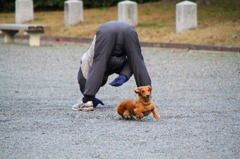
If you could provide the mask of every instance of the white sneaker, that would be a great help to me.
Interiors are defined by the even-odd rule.
[[[80,102],[72,106],[72,109],[78,111],[93,111],[94,109],[92,101],[88,101],[87,103],[83,103],[81,100]]]

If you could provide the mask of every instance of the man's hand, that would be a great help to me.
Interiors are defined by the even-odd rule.
[[[109,84],[116,87],[120,86],[127,81],[127,76],[122,74],[120,74],[115,80],[110,83]]]

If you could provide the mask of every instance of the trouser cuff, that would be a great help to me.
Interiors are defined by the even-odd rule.
[[[83,102],[85,103],[89,101],[92,101],[94,97],[92,96],[84,96],[82,99]]]

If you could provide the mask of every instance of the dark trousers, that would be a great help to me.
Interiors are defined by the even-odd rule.
[[[84,96],[85,100],[92,100],[98,91],[102,83],[107,67],[108,60],[114,50],[115,45],[118,43],[122,43],[123,48],[122,48],[127,57],[129,67],[134,76],[136,83],[138,87],[140,86],[151,85],[151,81],[146,67],[144,61],[141,51],[140,43],[139,42],[137,33],[133,27],[126,23],[122,22],[109,22],[104,24],[100,27],[96,33],[96,39],[92,66],[90,68],[87,79],[84,79],[83,75],[79,69],[78,78],[78,82],[80,86],[80,89]],[[127,73],[130,69],[123,70],[123,75],[125,70]]]

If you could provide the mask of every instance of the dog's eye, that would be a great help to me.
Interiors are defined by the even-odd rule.
[[[142,91],[143,94],[145,91]]]

